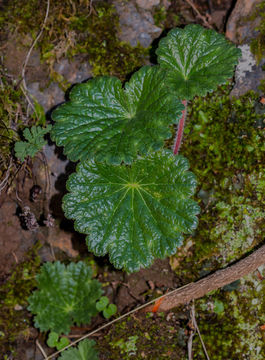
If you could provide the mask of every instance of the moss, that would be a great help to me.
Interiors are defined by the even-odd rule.
[[[64,56],[71,58],[78,54],[86,54],[89,61],[93,68],[93,72],[94,76],[101,75],[114,75],[120,77],[123,81],[126,76],[137,68],[142,65],[144,57],[147,55],[147,50],[138,45],[134,48],[127,43],[119,41],[117,34],[119,30],[119,19],[114,7],[110,4],[104,1],[98,2],[90,8],[90,2],[86,1],[68,0],[64,2],[64,7],[59,0],[51,2],[49,16],[42,36],[36,45],[40,50],[42,60],[48,63],[52,73],[54,63],[59,60]],[[16,0],[9,3],[5,6],[2,17],[2,26],[8,18],[8,26],[3,30],[11,32],[17,32],[22,35],[30,34],[32,38],[35,38],[44,19],[46,10],[46,3],[38,0],[22,1],[24,0]]]
[[[18,172],[18,161],[14,156],[14,145],[16,141],[21,140],[21,135],[26,126],[37,125],[45,126],[46,120],[44,111],[41,105],[34,101],[35,113],[28,115],[27,112],[27,106],[28,104],[18,82],[14,80],[11,76],[6,73],[2,65],[0,63],[0,78],[1,76],[0,85],[0,179],[6,179],[5,186],[10,185],[12,179]]]
[[[230,178],[243,171],[249,172],[256,170],[261,169],[264,158],[264,140],[263,121],[264,115],[256,113],[259,95],[251,91],[237,99],[228,97],[232,87],[228,85],[222,87],[217,91],[204,98],[199,97],[194,100],[189,109],[189,119],[185,131],[186,136],[181,150],[189,159],[193,170],[198,177],[204,190],[209,190],[215,183],[219,186],[220,182]]]
[[[257,37],[252,40],[250,46],[252,52],[256,57],[257,61],[260,62],[261,60],[265,55],[265,1],[260,2],[262,3],[257,4],[254,12],[252,16],[251,15],[251,20],[255,20],[256,17],[260,17],[260,22],[259,26],[255,29],[258,33]]]
[[[153,13],[154,22],[156,26],[163,28],[164,28],[166,19],[167,19],[167,12],[164,6],[160,6],[162,7],[156,7]]]
[[[176,324],[176,319],[179,319],[179,315],[172,312],[170,317],[161,321],[161,317],[157,315],[147,317],[141,316],[140,318],[130,317],[123,321],[116,324],[105,337],[104,339],[99,340],[98,345],[99,350],[102,355],[102,359],[121,359],[125,360],[132,359],[147,359],[151,360],[170,359],[181,360],[185,358],[187,337],[185,333],[186,325],[188,321],[187,314],[181,307],[180,311],[182,320]]]
[[[5,283],[1,286],[0,293],[0,301],[1,305],[0,310],[0,324],[1,328],[0,339],[0,351],[2,355],[9,351],[13,351],[13,344],[18,338],[22,338],[26,339],[29,333],[30,321],[28,313],[26,310],[28,304],[27,299],[36,285],[35,276],[39,270],[40,264],[40,259],[37,254],[40,245],[38,243],[28,251],[23,262],[19,264],[13,269],[12,273]]]
[[[18,132],[19,127],[23,126],[24,114],[25,107],[24,106],[24,97],[20,89],[17,89],[16,84],[10,77],[7,77],[2,67],[0,65],[0,75],[1,79],[0,86],[0,178],[7,169],[10,163],[10,159],[13,145],[15,141],[19,139]]]
[[[264,148],[263,111],[257,111],[258,95],[251,91],[238,99],[229,97],[230,86],[226,85],[204,98],[197,98],[190,106],[188,119],[185,131],[185,138],[180,152],[189,159],[192,171],[196,174],[198,181],[198,189],[197,200],[202,208],[197,229],[191,237],[187,238],[183,248],[171,260],[172,266],[181,279],[181,283],[192,281],[230,262],[239,258],[247,251],[263,241],[265,228],[264,223],[265,212],[264,205],[264,186],[265,180],[263,168],[264,156]]]
[[[262,360],[265,356],[265,345],[264,341],[265,335],[262,326],[265,322],[264,310],[265,302],[265,284],[258,278],[256,273],[249,275],[243,279],[237,289],[232,291],[219,290],[213,295],[207,296],[196,302],[197,314],[197,321],[207,350],[210,358],[214,360],[225,359],[237,359],[243,356],[248,359],[253,360]],[[204,358],[203,349],[197,336],[194,340],[194,359],[200,360]],[[224,308],[223,312],[217,314],[214,310],[214,303],[217,301],[221,302]],[[264,276],[264,267],[261,271]]]
[[[261,92],[264,93],[265,93],[265,80],[261,80],[260,83],[259,87],[258,87]],[[263,71],[265,70],[264,68]]]

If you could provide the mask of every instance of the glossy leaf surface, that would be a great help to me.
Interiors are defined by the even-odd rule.
[[[60,106],[53,112],[52,117],[55,122],[52,132],[52,137],[56,142],[58,146],[64,146],[64,152],[71,161],[93,159],[100,161],[106,160],[108,163],[119,164],[123,161],[128,164],[140,154],[145,154],[152,150],[157,150],[161,148],[165,139],[171,136],[169,125],[176,122],[180,116],[183,106],[173,93],[168,90],[165,81],[165,72],[156,66],[152,67],[145,66],[133,74],[129,82],[125,84],[125,89],[122,88],[122,84],[118,78],[103,76],[75,86],[70,94],[70,101]]]
[[[79,325],[84,323],[88,324],[92,316],[96,315],[98,312],[96,308],[96,302],[102,294],[101,285],[98,281],[92,279],[92,271],[90,267],[81,262],[77,263],[70,263],[67,267],[58,261],[54,263],[47,262],[42,266],[40,274],[37,276],[38,288],[28,299],[29,305],[28,309],[35,315],[34,320],[35,327],[43,331],[51,330],[59,335],[63,333],[68,334],[71,326],[75,323]]]
[[[241,54],[239,50],[222,35],[212,30],[206,29],[199,25],[188,25],[183,29],[177,28],[170,31],[167,36],[160,41],[157,51],[158,61],[161,67],[168,70],[168,83],[174,91],[178,92],[179,99],[190,99],[197,95],[203,96],[217,88],[217,86],[224,83],[233,76],[234,68]]]
[[[65,350],[59,358],[59,360],[98,360],[98,353],[95,349],[94,347],[95,345],[95,341],[93,340],[86,339],[82,341],[81,341],[78,346],[77,348],[72,348]]]
[[[136,271],[151,264],[154,258],[162,258],[175,253],[177,248],[182,242],[182,233],[191,233],[197,225],[198,206],[193,200],[189,199],[195,191],[196,183],[194,175],[188,171],[188,161],[182,156],[175,157],[170,151],[162,151],[137,160],[130,166],[116,166],[103,163],[86,162],[80,163],[77,169],[77,173],[71,175],[67,183],[67,189],[71,192],[63,198],[63,207],[66,217],[74,219],[76,231],[87,234],[87,247],[99,257],[109,253],[110,260],[116,268],[123,268],[129,272]]]

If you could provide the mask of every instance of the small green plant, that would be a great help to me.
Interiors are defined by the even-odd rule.
[[[52,348],[55,347],[56,347],[57,350],[60,350],[67,346],[70,342],[68,338],[64,337],[59,337],[58,333],[54,332],[50,332],[47,341],[47,345]]]
[[[109,300],[106,296],[102,296],[99,301],[96,303],[96,307],[99,312],[101,311],[103,312],[103,316],[107,319],[116,314],[117,310],[117,308],[115,304],[109,304]]]
[[[222,314],[224,311],[224,306],[223,302],[217,299],[215,299],[214,304],[214,306],[213,311],[217,314]]]
[[[102,293],[101,284],[96,280],[92,278],[92,269],[82,262],[72,263],[66,266],[58,261],[51,263],[47,262],[41,268],[40,274],[36,276],[38,289],[28,298],[29,305],[28,309],[35,315],[34,320],[34,325],[42,331],[50,331],[58,335],[70,333],[70,327],[76,323],[77,325],[90,323],[91,317],[97,314],[96,301],[101,298]],[[56,335],[52,335],[49,341],[55,340]]]
[[[121,339],[114,343],[110,343],[111,346],[115,348],[116,347],[120,348],[122,354],[126,353],[129,357],[132,356],[136,355],[137,348],[136,343],[138,339],[138,336],[137,335],[133,336],[130,336],[126,342],[124,339]]]
[[[33,126],[29,129],[30,128],[26,128],[23,132],[23,134],[24,138],[28,141],[20,141],[15,143],[15,153],[16,157],[22,161],[24,161],[27,156],[34,157],[43,147],[47,142],[44,140],[43,136],[48,133],[51,129],[53,125],[47,125],[47,127],[43,128],[39,126]]]
[[[94,348],[95,344],[95,341],[86,339],[82,341],[81,341],[78,346],[77,348],[71,348],[62,352],[62,354],[59,358],[59,360],[98,360],[98,353],[96,349]]]
[[[53,112],[52,117],[55,122],[51,134],[53,140],[60,146],[64,146],[64,152],[71,161],[80,161],[76,173],[71,175],[67,184],[68,194],[64,197],[63,206],[66,217],[75,220],[75,228],[82,233],[87,234],[87,243],[89,250],[100,256],[109,253],[110,260],[116,268],[122,268],[129,272],[136,271],[151,264],[154,258],[162,258],[174,254],[183,241],[183,234],[191,234],[197,226],[199,207],[190,197],[195,193],[196,183],[194,175],[188,171],[189,165],[186,159],[177,154],[181,143],[187,109],[187,102],[198,95],[203,96],[217,88],[218,84],[223,84],[231,77],[241,52],[221,35],[197,25],[189,25],[182,29],[174,29],[160,41],[157,53],[159,66],[146,66],[137,71],[123,87],[120,81],[114,77],[99,77],[82,84],[76,85],[70,93],[70,101],[60,106]],[[178,127],[173,154],[163,148],[164,141],[171,136],[170,125],[178,122]]]

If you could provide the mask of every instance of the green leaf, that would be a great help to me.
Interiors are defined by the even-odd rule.
[[[99,77],[82,84],[76,85],[70,93],[70,101],[60,106],[53,112],[52,117],[55,122],[52,132],[52,138],[58,146],[64,146],[64,152],[71,161],[95,159],[97,161],[107,161],[108,163],[119,164],[123,161],[128,164],[140,154],[146,154],[151,151],[160,149],[166,139],[172,136],[169,128],[170,123],[176,123],[181,114],[183,106],[174,93],[168,89],[165,83],[165,71],[156,66],[152,67],[145,66],[133,75],[123,90],[121,81],[114,77]]]
[[[215,300],[214,303],[214,309],[213,309],[216,314],[220,314],[224,312],[224,306],[223,302],[219,300]]]
[[[109,299],[105,296],[103,296],[103,298],[102,296],[96,304],[96,307],[99,312],[104,310],[109,303]]]
[[[50,332],[47,340],[47,345],[52,348],[55,347],[56,347],[57,343],[58,343],[59,335],[55,332]]]
[[[242,52],[238,49],[222,35],[217,33],[213,30],[205,29],[199,25],[188,25],[183,29],[177,28],[170,31],[167,36],[160,41],[157,51],[158,61],[161,67],[168,70],[167,80],[171,88],[178,93],[179,98],[184,99],[190,99],[197,95],[203,96],[217,88],[218,85],[224,84],[227,80],[233,76],[234,68]]]
[[[117,306],[114,304],[109,304],[109,306],[104,309],[103,312],[103,316],[107,319],[108,319],[115,314],[116,314],[117,310]]]
[[[65,347],[70,344],[70,340],[69,339],[65,337],[61,337],[59,341],[57,342],[56,347],[58,351],[64,348]]]
[[[188,197],[193,195],[196,185],[195,175],[187,171],[189,166],[188,161],[182,156],[175,156],[169,151],[165,151],[154,153],[145,158],[140,158],[130,166],[116,166],[103,163],[87,162],[80,163],[77,169],[77,173],[71,175],[67,183],[67,189],[71,192],[63,198],[63,207],[66,217],[76,220],[75,225],[76,230],[82,233],[88,234],[87,239],[88,249],[98,256],[102,256],[109,252],[110,260],[116,268],[123,268],[129,272],[136,271],[151,264],[154,258],[162,258],[175,253],[177,248],[182,242],[182,233],[191,233],[197,226],[198,205]]]
[[[101,284],[96,280],[91,279],[92,275],[92,269],[88,266],[81,262],[75,263],[71,263],[67,266],[57,261],[53,263],[46,262],[42,267],[40,273],[37,277],[38,288],[28,299],[29,305],[28,309],[35,315],[34,319],[35,327],[40,328],[41,331],[51,330],[59,335],[63,333],[68,334],[71,326],[75,323],[79,324],[88,324],[92,316],[97,315],[96,302],[100,297],[102,293]]]
[[[51,130],[52,126],[53,125],[49,125],[45,128],[42,128],[38,126],[32,126],[31,129],[27,128],[23,131],[23,135],[24,137],[27,141],[16,142],[15,145],[15,153],[16,157],[22,161],[28,156],[33,157],[35,156],[37,152],[41,150],[43,146],[47,143],[43,138],[43,136]]]
[[[67,350],[63,351],[62,355],[59,358],[59,360],[98,360],[98,352],[94,349],[95,343],[95,341],[86,339],[79,343],[78,348],[71,348]]]

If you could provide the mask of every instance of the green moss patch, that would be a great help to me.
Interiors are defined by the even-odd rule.
[[[44,31],[41,38],[36,45],[40,51],[42,60],[47,62],[50,66],[51,74],[55,79],[58,74],[53,74],[53,67],[54,63],[64,57],[71,58],[78,54],[86,54],[89,62],[92,66],[94,76],[110,74],[115,75],[124,80],[127,75],[141,65],[145,56],[147,55],[147,50],[140,46],[132,47],[127,43],[119,41],[117,34],[119,30],[119,19],[114,7],[110,4],[103,1],[92,4],[88,1],[67,0],[62,4],[59,0],[51,2],[49,14]],[[36,38],[44,19],[46,10],[46,3],[38,0],[30,0],[26,2],[22,0],[15,0],[5,5],[0,19],[0,23],[3,32],[17,33],[22,38],[29,34],[33,39]]]
[[[28,251],[23,262],[19,264],[14,268],[12,273],[5,283],[1,286],[0,293],[0,325],[1,329],[0,336],[0,353],[3,355],[9,351],[13,352],[13,344],[18,338],[27,339],[29,336],[29,331],[30,323],[29,314],[26,310],[28,304],[26,300],[36,286],[35,274],[39,271],[40,263],[40,259],[37,253],[40,245],[36,244],[32,249]]]
[[[179,321],[179,314],[173,313],[167,317],[165,313],[151,314],[147,313],[145,317],[143,314],[140,318],[130,317],[123,321],[116,324],[105,337],[98,342],[98,347],[102,355],[102,359],[111,359],[115,360],[120,359],[124,360],[135,359],[139,359],[158,360],[162,359],[169,360],[181,360],[185,358],[186,350],[186,342],[187,338],[185,330],[187,321],[187,313],[181,312],[182,321]]]

